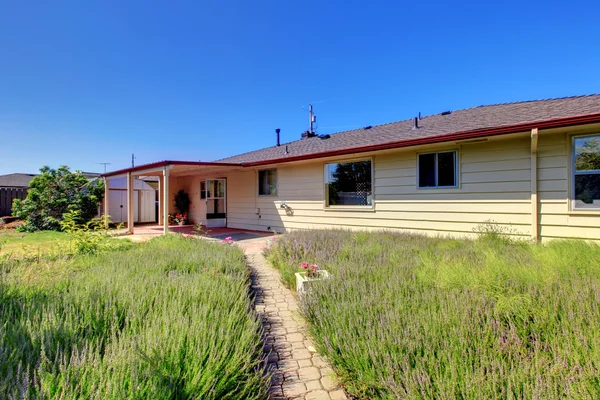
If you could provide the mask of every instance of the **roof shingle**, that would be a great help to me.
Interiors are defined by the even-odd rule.
[[[423,138],[435,137],[481,129],[491,128],[592,114],[600,113],[600,94],[490,105],[454,111],[447,115],[436,114],[423,117],[418,121],[419,129],[413,129],[413,119],[373,126],[369,129],[356,129],[333,134],[327,139],[313,137],[262,149],[218,160],[217,162],[238,163],[250,163],[281,159],[285,157],[307,156],[313,154],[350,149],[358,147],[413,140]]]

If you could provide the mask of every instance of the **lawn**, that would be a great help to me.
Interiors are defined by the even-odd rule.
[[[71,256],[64,259],[20,258],[13,254],[0,257],[0,398],[100,399],[264,399],[267,387],[261,366],[260,324],[253,312],[248,294],[249,277],[243,254],[237,247],[171,235],[141,244],[117,245],[96,255]],[[10,238],[35,242],[35,237]]]
[[[492,234],[474,241],[433,238],[397,233],[355,233],[347,231],[307,231],[288,234],[269,250],[268,257],[281,272],[286,285],[293,286],[293,276],[302,262],[316,263],[333,274],[333,278],[316,285],[306,298],[304,310],[319,349],[327,356],[341,376],[348,391],[359,398],[370,399],[420,398],[429,399],[515,399],[600,398],[600,246],[583,242],[552,242],[546,245],[510,242]]]
[[[19,232],[12,230],[0,230],[0,256],[10,254],[15,256],[46,254],[55,252],[65,245],[69,243],[69,237],[66,233],[53,231],[40,231],[31,233]]]

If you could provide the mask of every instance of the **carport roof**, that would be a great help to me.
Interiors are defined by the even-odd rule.
[[[104,177],[111,177],[131,173],[135,173],[135,175],[143,175],[147,176],[158,175],[161,171],[158,169],[168,166],[197,167],[242,167],[242,164],[236,163],[209,162],[193,161],[166,160],[156,162],[110,172],[102,175]]]

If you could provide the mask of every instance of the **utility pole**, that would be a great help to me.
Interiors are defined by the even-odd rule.
[[[107,169],[107,165],[108,165],[112,164],[108,162],[100,162],[102,163],[97,163],[104,166],[104,172],[106,175]]]
[[[131,164],[132,168],[135,167],[135,160],[136,156],[135,158],[134,153],[132,153]]]

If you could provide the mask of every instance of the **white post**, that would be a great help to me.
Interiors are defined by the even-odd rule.
[[[164,180],[163,176],[159,176],[158,193],[159,206],[158,207],[158,226],[163,225],[163,203],[164,201],[162,195],[164,191],[163,186],[164,188]]]
[[[127,213],[127,218],[128,232],[133,235],[134,231],[134,178],[130,171],[127,174],[127,202],[128,206]]]
[[[105,219],[105,228],[108,229],[109,227],[108,222],[109,210],[109,193],[110,195],[109,186],[109,179],[105,177],[104,178],[104,186],[105,184],[104,193],[104,210],[103,214]]]
[[[163,210],[163,230],[165,235],[169,233],[169,227],[168,223],[169,217],[169,166],[165,166],[163,170],[163,202],[162,206]]]

